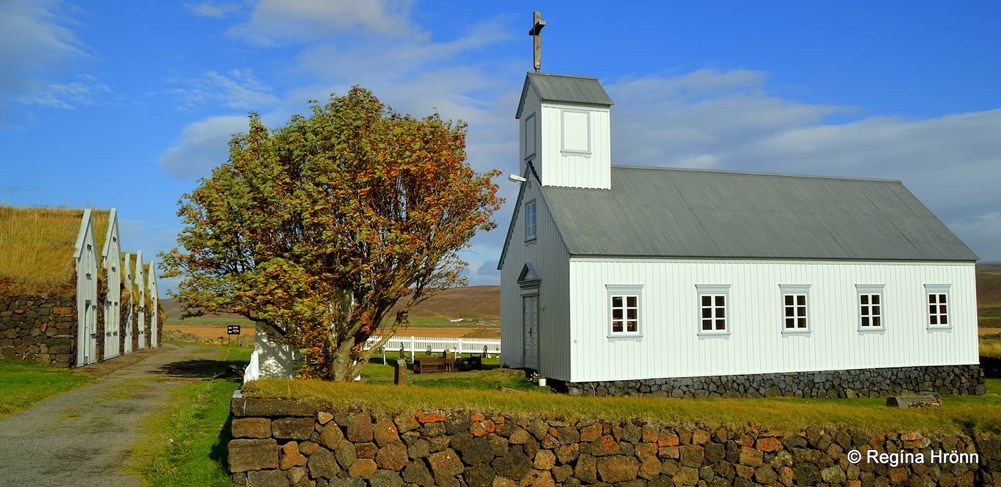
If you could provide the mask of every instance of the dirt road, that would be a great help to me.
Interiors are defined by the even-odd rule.
[[[145,359],[105,375],[88,385],[47,399],[22,412],[0,420],[0,486],[139,486],[139,479],[128,474],[125,470],[143,418],[169,398],[170,390],[183,380],[189,381],[198,374],[191,374],[192,366],[214,362],[218,353],[217,348],[195,345],[165,345],[162,350],[150,353]],[[114,367],[113,360],[100,367]]]

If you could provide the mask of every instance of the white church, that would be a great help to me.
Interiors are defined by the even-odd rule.
[[[520,134],[520,189],[498,268],[502,275],[502,363],[538,371],[568,393],[587,395],[655,394],[679,397],[755,396],[835,397],[880,396],[908,391],[965,394],[984,394],[978,354],[974,253],[898,181],[611,165],[611,99],[595,78],[528,72],[516,113]]]

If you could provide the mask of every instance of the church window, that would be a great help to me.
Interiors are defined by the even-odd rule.
[[[533,200],[526,203],[525,208],[525,241],[536,240],[536,201]]]
[[[699,304],[699,335],[724,334],[729,333],[728,321],[730,314],[728,309],[729,299],[729,285],[697,285]]]
[[[632,285],[608,285],[609,313],[610,324],[609,337],[626,336],[640,336],[641,316],[641,294],[642,286]]]
[[[530,160],[535,156],[537,151],[536,142],[537,130],[536,117],[534,113],[525,119],[525,124],[524,128],[525,132],[524,137],[525,144],[524,151],[524,160]]]
[[[925,285],[926,291],[926,300],[928,311],[928,328],[947,328],[951,327],[951,322],[949,314],[949,285]]]
[[[782,298],[783,316],[783,333],[806,333],[810,332],[810,321],[808,304],[809,298],[809,286],[801,285],[780,285]]]
[[[588,154],[591,152],[590,135],[590,114],[588,111],[576,110],[562,110],[562,146],[561,150],[564,152]]]
[[[857,285],[859,312],[859,331],[878,331],[884,329],[883,316],[883,285]]]

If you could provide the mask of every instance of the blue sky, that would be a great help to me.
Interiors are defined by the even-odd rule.
[[[998,33],[1001,3],[983,1],[955,2],[558,2],[276,1],[119,1],[81,2],[0,0],[0,202],[13,205],[119,208],[124,248],[150,254],[173,247],[181,225],[175,216],[178,199],[226,158],[229,135],[246,129],[246,113],[257,110],[272,127],[305,110],[306,101],[344,93],[353,84],[365,86],[397,110],[423,116],[432,112],[469,121],[468,160],[478,170],[517,171],[517,127],[513,118],[525,72],[531,68],[531,38],[527,35],[533,9],[543,11],[543,71],[599,77],[616,104],[612,107],[613,163],[899,179],[985,260],[1001,260],[1001,37]],[[502,192],[509,202],[496,216],[499,229],[478,235],[465,255],[471,284],[497,284],[496,265],[517,186],[501,179]]]

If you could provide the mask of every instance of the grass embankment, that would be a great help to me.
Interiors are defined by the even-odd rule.
[[[978,322],[981,328],[1001,328],[1001,306],[983,306],[978,309]]]
[[[982,364],[984,363],[984,359],[1001,359],[1001,339],[979,339],[979,352]]]
[[[885,407],[885,399],[795,399],[791,398],[737,399],[678,399],[647,397],[575,397],[546,393],[540,388],[525,392],[512,392],[454,387],[425,387],[418,383],[407,387],[373,384],[342,384],[311,380],[299,381],[271,379],[251,382],[244,389],[245,396],[297,398],[332,407],[345,406],[362,407],[376,412],[407,413],[431,409],[469,408],[496,413],[559,418],[567,420],[658,420],[740,428],[748,425],[783,432],[796,431],[807,425],[851,427],[869,431],[978,432],[1001,432],[1001,380],[988,380],[987,395],[982,397],[945,396],[942,407],[904,410]]]
[[[978,316],[978,322],[981,327],[1001,328],[1001,265],[997,264],[976,265]]]
[[[16,294],[46,294],[71,291],[75,270],[73,254],[84,210],[76,210],[38,207],[28,208],[16,208],[0,204],[0,248],[4,249],[0,254],[0,290]],[[109,210],[94,210],[95,241],[99,249],[103,245],[108,224]]]
[[[66,391],[90,382],[94,377],[63,367],[43,365],[35,362],[19,361],[0,361],[0,418],[16,413],[43,399]]]
[[[204,379],[177,387],[164,407],[144,421],[140,439],[133,451],[131,470],[141,476],[143,485],[158,486],[230,486],[231,480],[226,469],[226,446],[229,440],[228,416],[230,399],[234,391],[239,388],[242,377],[236,377],[235,369],[241,369],[248,362],[252,348],[220,345],[217,363],[198,371]]]

